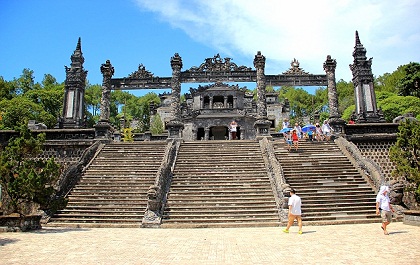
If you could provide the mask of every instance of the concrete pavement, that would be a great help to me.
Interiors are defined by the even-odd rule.
[[[259,228],[213,228],[191,229],[100,228],[78,229],[46,227],[39,231],[11,233],[0,233],[0,264],[6,265],[11,264],[157,264],[199,264],[203,265],[218,264],[359,264],[420,264],[420,227],[405,225],[399,221],[388,225],[389,236],[384,236],[379,223],[350,225],[304,226],[302,235],[298,235],[296,226],[291,227],[289,235],[282,232],[283,227]]]

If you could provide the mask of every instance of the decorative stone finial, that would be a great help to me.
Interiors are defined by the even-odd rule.
[[[177,68],[175,67],[179,67],[179,69],[181,69],[183,65],[182,63],[182,59],[179,55],[178,53],[175,53],[173,57],[171,57],[171,65],[172,69]]]
[[[254,67],[258,69],[259,68],[264,68],[265,66],[266,57],[261,54],[261,51],[259,51],[258,51],[256,56],[255,54],[254,63]]]

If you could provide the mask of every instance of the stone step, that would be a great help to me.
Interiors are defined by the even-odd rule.
[[[99,175],[103,176],[118,175],[126,175],[130,174],[133,175],[137,175],[152,174],[157,172],[157,168],[151,169],[120,169],[116,168],[112,170],[92,169],[86,172],[85,175]]]
[[[224,171],[226,170],[243,172],[248,171],[252,171],[261,172],[261,169],[265,169],[264,168],[262,164],[259,168],[257,163],[257,165],[243,165],[237,164],[233,165],[225,164],[219,164],[218,166],[205,164],[205,165],[186,166],[182,166],[176,165],[174,172],[179,174],[179,172],[184,172],[189,170],[189,172],[194,171],[213,171],[211,172],[223,170]]]
[[[324,170],[324,171],[316,173],[317,172],[308,172],[305,170],[300,171],[297,169],[293,170],[283,170],[284,173],[286,177],[293,179],[307,179],[305,178],[314,179],[344,179],[353,178],[355,177],[359,179],[364,177],[356,170],[344,170],[341,172]]]
[[[183,195],[185,196],[170,197],[171,202],[167,205],[177,205],[181,207],[186,207],[192,205],[201,205],[220,206],[218,205],[234,206],[249,207],[247,206],[258,207],[265,207],[269,204],[274,205],[275,203],[270,200],[270,196],[266,195],[262,195],[261,197],[251,196],[243,196],[239,198],[238,197],[226,196],[211,197],[211,196],[206,197],[197,195],[193,196]]]
[[[52,222],[56,221],[56,220],[63,224],[72,223],[81,223],[79,224],[88,223],[94,224],[113,223],[134,223],[139,225],[140,227],[143,218],[142,214],[137,216],[133,216],[129,218],[114,218],[110,217],[106,218],[100,218],[94,217],[90,218],[87,216],[78,216],[70,217],[72,216],[53,218],[51,220]],[[91,226],[94,227],[101,227],[99,226]],[[86,227],[82,225],[81,227]],[[102,226],[105,227],[107,226]]]
[[[181,181],[183,182],[178,181],[172,185],[173,190],[174,189],[187,189],[191,187],[193,188],[200,187],[234,187],[232,188],[239,187],[253,187],[258,188],[258,187],[262,188],[267,187],[267,180],[261,180],[259,181],[257,180],[248,184],[249,183],[232,183],[232,181],[228,180],[209,180],[207,183],[206,180],[195,180],[191,181],[187,180],[185,181]]]
[[[134,185],[128,185],[122,186],[118,185],[118,186],[114,184],[109,186],[105,185],[101,184],[103,185],[91,185],[79,186],[73,189],[72,192],[91,192],[95,191],[112,192],[121,192],[137,190],[143,190],[146,186],[148,189],[148,185],[138,185],[132,186]],[[150,185],[153,184],[152,182]]]
[[[172,211],[172,209],[178,210],[174,212],[183,211],[205,212],[212,211],[219,211],[222,209],[230,209],[234,211],[239,211],[258,210],[267,211],[268,208],[271,212],[271,209],[276,208],[276,204],[263,204],[264,202],[253,203],[249,202],[240,203],[230,202],[222,202],[218,201],[210,202],[212,201],[206,202],[202,201],[201,204],[199,201],[195,202],[182,200],[183,201],[176,201],[177,204],[173,204],[169,205],[165,208],[165,212],[168,211]]]
[[[233,222],[230,220],[226,222],[221,222],[215,223],[206,221],[200,222],[196,220],[193,222],[188,222],[188,220],[183,220],[179,222],[171,220],[170,222],[163,222],[160,227],[169,229],[186,228],[229,228],[252,227],[278,227],[281,223],[278,221],[263,221],[259,220],[257,221],[237,222]]]
[[[90,223],[86,222],[81,222],[75,221],[69,222],[61,221],[61,219],[50,219],[53,220],[46,224],[43,224],[43,227],[56,227],[77,228],[137,228],[141,227],[141,220],[137,222],[127,223],[111,223],[113,222],[104,223],[103,221],[99,222],[94,222]]]
[[[198,217],[194,215],[188,215],[184,216],[180,216],[179,218],[175,218],[172,216],[163,218],[164,223],[172,222],[185,223],[200,223],[204,224],[217,223],[236,223],[234,222],[246,223],[270,222],[273,224],[279,224],[279,219],[273,216],[271,217],[265,217],[253,218],[253,216],[248,216],[244,217],[240,216],[237,217],[233,216],[214,217],[213,219],[211,215],[208,216],[208,218]]]
[[[140,207],[142,206],[146,207],[147,199],[147,198],[142,199],[140,198],[135,200],[131,199],[124,198],[114,199],[99,199],[93,200],[89,198],[80,198],[76,201],[72,201],[71,198],[67,204],[68,207],[110,207],[114,207],[135,206],[135,205]]]
[[[81,205],[72,205],[60,211],[61,212],[73,212],[71,211],[78,212],[94,212],[98,211],[105,212],[140,212],[144,212],[145,208],[140,206],[136,206],[123,204],[124,205],[119,205],[117,209],[114,205],[104,205],[100,207]]]
[[[185,172],[182,176],[177,175],[173,177],[178,178],[172,183],[185,182],[183,181],[195,180],[199,181],[204,180],[222,180],[220,179],[232,180],[236,182],[244,182],[251,181],[255,179],[267,179],[268,182],[266,173],[257,172],[259,173],[251,172],[240,172],[240,174],[236,172],[225,172],[227,173],[219,172],[210,172],[195,172],[188,176]],[[196,175],[199,174],[199,177]]]
[[[143,194],[148,191],[148,187],[142,187],[144,188],[140,188],[121,190],[122,189],[117,190],[101,189],[86,189],[80,188],[72,190],[70,194],[71,194],[71,196],[79,195],[77,196],[89,194],[98,196],[107,195],[111,196],[112,195],[121,196],[134,195]]]
[[[296,189],[299,187],[304,186],[310,185],[319,186],[342,186],[349,185],[353,186],[360,185],[368,185],[365,180],[361,177],[360,179],[358,178],[354,178],[338,179],[334,178],[328,179],[306,179],[304,182],[303,180],[298,178],[294,179],[289,179],[288,183]]]

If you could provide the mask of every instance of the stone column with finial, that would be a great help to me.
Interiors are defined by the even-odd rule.
[[[265,73],[264,74],[265,66],[265,62],[266,58],[262,55],[260,51],[258,51],[254,59],[254,67],[256,68],[257,76],[257,119],[254,124],[254,128],[256,129],[256,135],[258,140],[264,137],[271,137],[269,131],[271,123],[268,119],[267,116],[266,93],[265,95],[266,86]]]
[[[358,31],[355,32],[355,45],[353,53],[354,63],[349,65],[353,76],[352,80],[355,92],[355,100],[356,108],[355,115],[356,123],[371,123],[386,122],[381,111],[377,109],[376,96],[374,91],[373,76],[371,67],[373,58],[367,59],[366,54],[366,50],[360,41]]]
[[[110,105],[111,83],[111,79],[114,73],[114,68],[110,62],[110,60],[107,60],[106,63],[101,65],[100,70],[103,76],[102,89],[102,93],[100,109],[100,118],[99,122],[95,126],[95,138],[107,140],[111,140],[112,127],[109,122],[110,114]]]
[[[178,139],[182,138],[182,130],[184,127],[183,123],[181,120],[180,99],[181,87],[181,70],[183,65],[182,60],[178,53],[175,53],[173,57],[171,57],[172,78],[171,83],[172,92],[171,113],[171,120],[167,124],[169,135],[168,139]]]
[[[332,59],[330,55],[328,55],[326,60],[323,65],[324,71],[326,72],[327,78],[328,99],[329,105],[329,110],[330,112],[328,122],[333,129],[335,133],[339,133],[340,134],[344,133],[345,122],[340,116],[338,106],[338,100],[336,84],[335,75],[336,66],[337,64],[335,59]]]
[[[74,52],[71,56],[71,68],[65,66],[66,74],[64,97],[63,112],[62,116],[59,123],[59,128],[78,128],[85,127],[84,114],[84,97],[87,71],[85,71],[83,67],[84,59],[83,54],[81,48],[81,38],[79,37],[78,41],[77,46]]]

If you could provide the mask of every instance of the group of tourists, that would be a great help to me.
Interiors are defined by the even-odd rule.
[[[318,141],[316,142],[325,141],[330,141],[332,134],[333,130],[326,119],[322,125],[322,127],[318,122],[314,125],[310,124],[307,125],[302,128],[298,123],[295,123],[294,127],[291,127],[288,119],[284,119],[282,126],[283,127],[281,131],[283,134],[285,142],[289,145],[289,152],[293,147],[297,152],[300,140],[306,140],[311,142]]]

